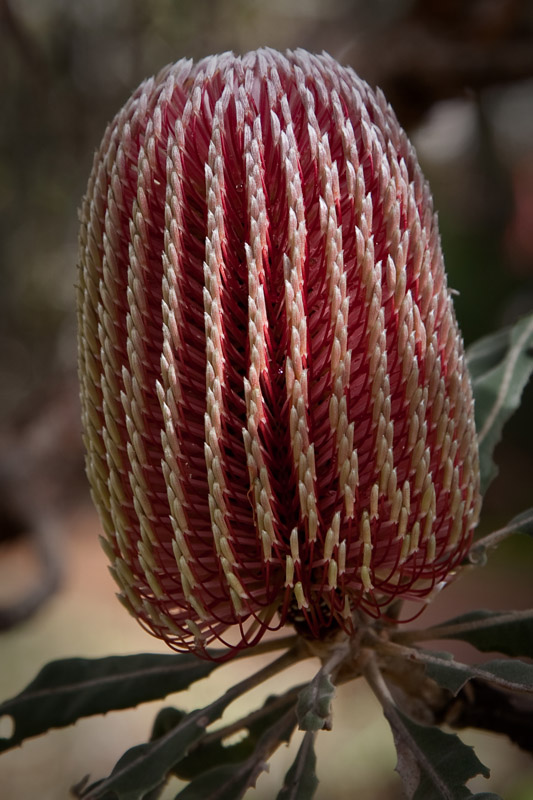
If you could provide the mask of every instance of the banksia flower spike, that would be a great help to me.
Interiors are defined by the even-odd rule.
[[[108,128],[95,160],[81,215],[79,290],[79,360],[88,475],[106,535],[102,540],[124,604],[148,629],[177,649],[200,652],[215,639],[237,648],[255,644],[266,631],[292,621],[314,638],[339,627],[352,632],[357,609],[378,618],[394,598],[423,599],[448,580],[468,548],[479,510],[478,461],[471,388],[446,280],[431,197],[410,144],[383,96],[327,55],[261,50],[239,57],[228,53],[195,63],[184,59],[141,85]]]

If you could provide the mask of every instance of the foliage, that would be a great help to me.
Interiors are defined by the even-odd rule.
[[[435,727],[431,728],[416,723],[396,708],[385,713],[391,727],[398,755],[397,770],[402,778],[409,797],[415,800],[431,800],[469,798],[473,796],[465,786],[466,781],[479,774],[489,777],[489,771],[475,755],[473,749],[464,745],[457,736],[445,733]]]
[[[129,656],[117,656],[93,660],[78,658],[72,658],[50,663],[44,667],[26,689],[14,698],[0,705],[0,714],[11,715],[15,724],[14,732],[9,739],[0,739],[0,751],[18,745],[27,738],[38,735],[50,729],[68,726],[83,717],[138,705],[140,703],[162,698],[171,693],[185,689],[193,682],[207,676],[218,664],[211,662],[201,662],[193,656],[178,657],[171,655],[142,654]]]
[[[472,378],[476,405],[476,423],[480,453],[481,487],[484,493],[491,482],[496,476],[498,471],[492,457],[494,450],[500,439],[504,425],[518,407],[523,390],[533,370],[533,314],[520,320],[516,325],[483,338],[470,348],[467,355],[470,373]]]

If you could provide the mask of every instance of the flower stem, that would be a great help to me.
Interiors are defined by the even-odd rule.
[[[233,656],[233,660],[261,655],[283,649],[288,649],[295,646],[298,641],[298,635],[292,635],[262,641],[250,648],[245,648],[237,652]]]
[[[306,649],[298,641],[293,647],[258,671],[229,689],[225,692],[221,699],[225,707],[236,699],[272,677],[296,663],[310,656]]]

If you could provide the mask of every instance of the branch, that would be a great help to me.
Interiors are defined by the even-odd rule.
[[[15,13],[9,0],[0,0],[0,21],[3,25],[6,36],[11,42],[18,53],[22,64],[30,71],[32,78],[40,84],[45,84],[48,80],[49,68],[40,46]]]
[[[21,598],[10,605],[0,608],[0,631],[6,631],[25,621],[34,615],[48,599],[56,592],[60,585],[62,574],[62,561],[54,530],[51,524],[42,523],[31,532],[30,543],[36,554],[40,567],[40,575],[36,584]]]

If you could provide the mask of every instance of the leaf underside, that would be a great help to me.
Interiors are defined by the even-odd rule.
[[[307,686],[301,692],[298,700],[297,711],[299,727],[301,730],[314,732],[331,727],[331,705],[335,692],[335,688],[329,676],[321,669]]]
[[[523,318],[512,327],[483,338],[470,347],[467,352],[467,358],[472,381],[475,403],[476,426],[478,435],[480,462],[481,490],[483,494],[497,474],[498,470],[493,460],[493,452],[500,439],[504,425],[519,406],[522,393],[533,370],[533,314]]]
[[[449,653],[442,653],[420,650],[419,655],[419,660],[424,663],[426,674],[440,685],[455,694],[470,680],[475,679],[481,680],[512,692],[533,693],[533,664],[527,663],[518,659],[498,659],[474,665],[468,665],[456,662]]]

